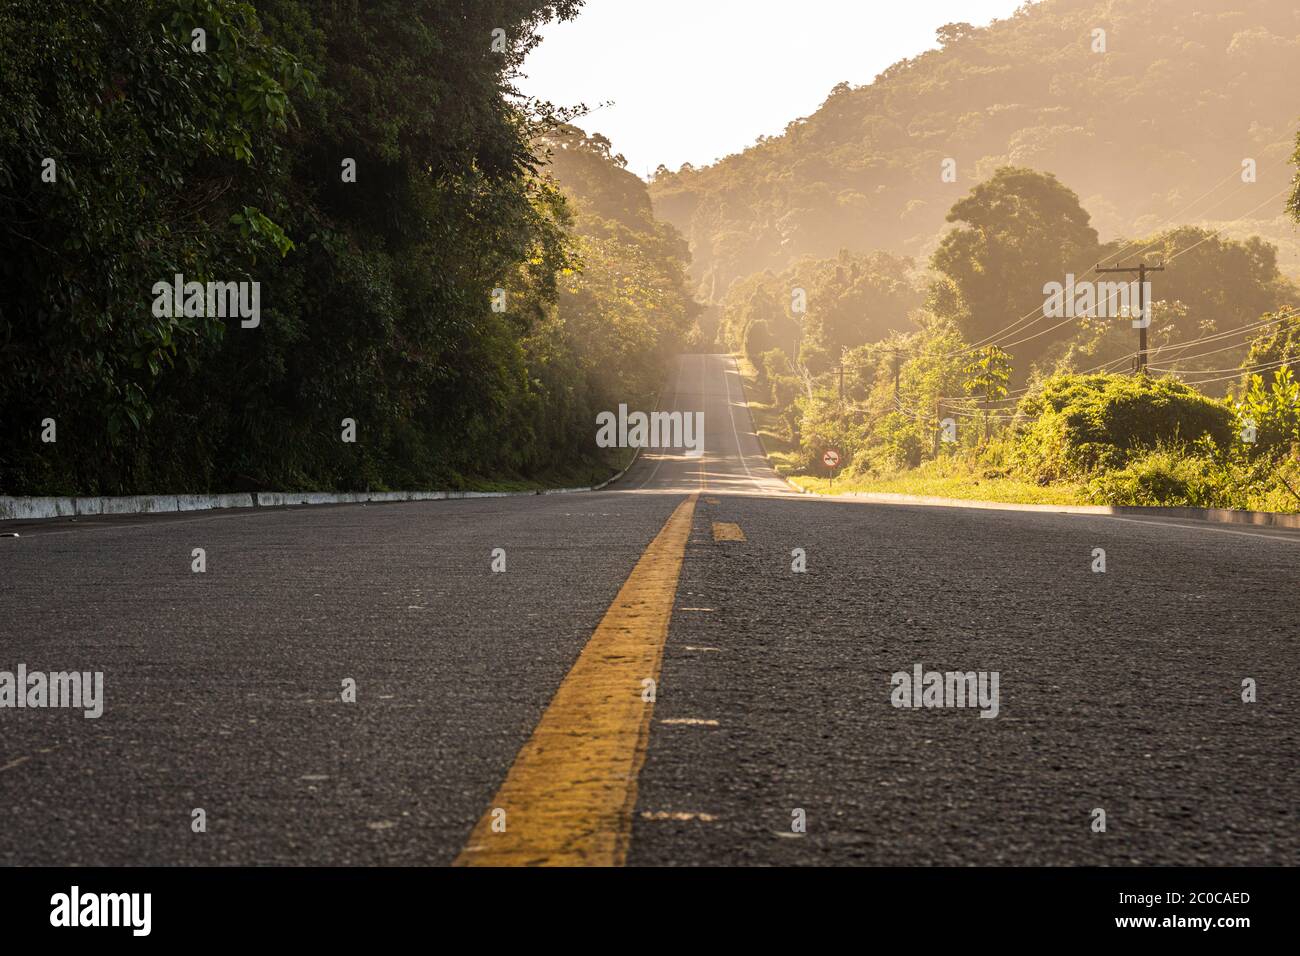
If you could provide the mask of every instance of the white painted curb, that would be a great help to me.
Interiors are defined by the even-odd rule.
[[[623,476],[640,455],[638,450],[627,467],[597,485],[592,486],[515,492],[421,491],[335,493],[319,492],[261,492],[254,494],[204,494],[103,497],[24,497],[0,496],[0,520],[36,520],[62,517],[131,514],[175,513],[207,510],[322,505],[513,497],[564,494],[599,491]]]

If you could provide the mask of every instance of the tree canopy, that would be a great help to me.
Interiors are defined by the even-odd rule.
[[[270,488],[423,488],[461,485],[481,475],[536,480],[602,466],[592,437],[595,410],[642,399],[691,324],[683,241],[653,217],[646,192],[597,136],[574,146],[548,168],[542,140],[563,127],[568,115],[519,96],[513,84],[542,23],[575,16],[580,0],[380,0],[362,5],[316,0],[53,0],[0,7],[0,333],[0,491],[11,493],[103,493]],[[154,314],[152,288],[180,274],[188,282],[258,282],[261,314],[256,328],[210,314]],[[39,440],[45,418],[57,420],[57,444]],[[355,421],[355,443],[339,440],[343,419]]]

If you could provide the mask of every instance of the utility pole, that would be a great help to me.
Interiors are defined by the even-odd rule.
[[[936,397],[936,410],[935,415],[936,429],[934,433],[933,452],[933,457],[938,458],[940,450],[940,445],[941,439],[943,407],[941,399]]]
[[[1102,268],[1099,264],[1095,268],[1096,273],[1138,273],[1138,314],[1139,344],[1135,370],[1139,374],[1145,374],[1147,369],[1148,335],[1149,318],[1146,312],[1144,297],[1147,273],[1165,271],[1163,263],[1152,267],[1141,261],[1136,268],[1119,266],[1119,267]]]
[[[838,375],[839,400],[842,406],[846,401],[845,387],[845,372],[847,365],[847,349],[842,349],[840,363],[830,370]],[[893,357],[894,399],[898,399],[900,395],[901,363],[901,351],[897,348],[885,348]]]

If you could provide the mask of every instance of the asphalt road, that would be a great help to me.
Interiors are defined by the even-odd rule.
[[[599,493],[28,524],[0,543],[0,671],[103,671],[105,706],[98,720],[68,710],[0,708],[0,864],[448,864],[457,859],[559,695],[611,608],[629,599],[625,584],[676,545],[659,534],[681,503],[694,502],[670,601],[655,700],[639,733],[635,760],[613,775],[626,784],[629,831],[619,842],[628,864],[1300,864],[1300,717],[1296,613],[1300,533],[1102,516],[890,505],[798,496],[768,469],[728,358],[685,355],[663,396],[668,407],[705,412],[705,454],[645,452],[622,480]],[[891,674],[924,670],[998,673],[998,716],[969,707],[895,708]],[[605,723],[594,719],[582,746],[598,751]],[[191,572],[192,548],[206,549],[206,573]],[[1091,572],[1096,547],[1108,554],[1105,574]],[[1257,701],[1242,702],[1243,679],[1256,681]],[[340,700],[344,679],[356,681],[356,702]],[[505,549],[506,572],[491,570],[494,548]],[[804,549],[807,572],[792,572],[793,550]],[[194,809],[205,810],[206,833],[192,830]],[[1093,832],[1096,809],[1105,810],[1106,832]]]

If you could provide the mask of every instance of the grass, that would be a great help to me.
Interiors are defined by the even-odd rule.
[[[1007,476],[957,457],[947,457],[924,463],[919,468],[878,475],[853,475],[835,479],[833,491],[829,479],[817,476],[797,476],[790,480],[809,491],[822,494],[854,492],[883,493],[1024,504],[1079,505],[1090,503],[1082,486],[1070,483],[1039,484],[1034,481]]]
[[[808,491],[820,494],[858,492],[902,494],[918,496],[1031,504],[1075,505],[1088,503],[1074,487],[1058,485],[1040,486],[1034,483],[1007,478],[979,478],[975,476],[927,475],[923,469],[875,478],[857,477],[837,480],[831,485],[829,479],[805,476],[791,477],[793,482]]]
[[[785,429],[779,418],[778,410],[774,404],[765,404],[758,401],[759,392],[756,371],[745,356],[736,354],[735,358],[757,434],[763,449],[774,469],[783,476],[792,475],[797,469],[795,444],[783,437]]]

